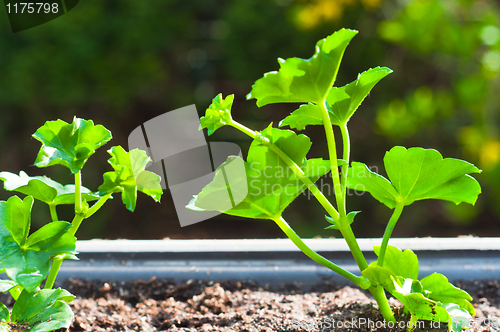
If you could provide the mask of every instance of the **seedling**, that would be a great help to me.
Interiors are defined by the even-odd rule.
[[[450,330],[457,331],[467,327],[469,320],[474,313],[470,295],[448,282],[445,276],[436,273],[418,280],[418,257],[410,250],[403,251],[387,244],[405,206],[422,199],[442,199],[458,204],[462,202],[474,204],[481,190],[477,181],[468,174],[481,172],[477,167],[465,161],[442,157],[438,151],[432,149],[395,147],[385,154],[384,164],[387,177],[374,173],[364,163],[350,161],[351,148],[348,127],[349,120],[375,85],[393,71],[385,67],[377,67],[361,73],[354,82],[341,87],[333,87],[344,51],[358,31],[343,29],[317,42],[314,55],[308,59],[293,58],[279,59],[280,69],[266,74],[255,82],[246,99],[256,99],[259,107],[275,103],[303,103],[297,109],[279,123],[279,128],[269,127],[261,131],[255,131],[234,120],[230,114],[234,96],[217,95],[201,120],[200,128],[206,128],[209,135],[222,126],[233,126],[253,139],[246,161],[246,181],[239,181],[248,185],[248,194],[242,202],[229,210],[222,198],[232,191],[238,190],[237,179],[226,179],[225,168],[238,157],[231,157],[215,171],[214,180],[192,199],[187,207],[196,210],[219,211],[230,215],[274,221],[284,232],[307,256],[372,293],[386,322],[395,326],[396,320],[386,297],[385,290],[401,301],[409,320],[408,331],[412,331],[415,322],[421,320],[447,322]],[[326,211],[326,219],[331,225],[325,228],[339,230],[346,241],[362,275],[355,275],[323,257],[308,247],[282,217],[283,210],[307,188]],[[360,249],[350,226],[359,211],[349,211],[346,204],[348,188],[370,193],[374,198],[394,211],[389,221],[380,246],[373,248],[379,259],[369,265]],[[324,125],[330,160],[305,158],[312,144],[308,136],[280,128],[286,126],[300,131],[309,125]],[[314,183],[329,171],[333,182],[335,205],[328,200]],[[338,158],[333,126],[339,126],[342,137],[342,157]]]
[[[121,193],[122,200],[128,210],[134,211],[139,190],[158,202],[162,194],[159,176],[144,169],[149,160],[145,152],[137,149],[127,152],[120,146],[114,146],[108,152],[111,156],[108,162],[114,170],[103,175],[104,182],[95,193],[82,185],[82,169],[89,158],[96,150],[111,139],[111,132],[101,125],[96,125],[90,120],[84,120],[75,117],[71,125],[61,120],[47,122],[33,134],[34,138],[41,142],[42,146],[35,161],[35,167],[45,167],[56,165],[64,165],[74,174],[75,184],[63,185],[45,176],[36,176],[32,177],[21,171],[19,175],[7,172],[0,172],[0,179],[4,181],[4,189],[11,191],[16,191],[26,196],[22,199],[15,195],[0,203],[0,272],[5,272],[11,280],[0,280],[0,292],[10,292],[15,301],[11,313],[5,305],[0,303],[0,332],[10,331],[43,332],[69,328],[73,314],[68,304],[74,299],[73,295],[61,288],[52,288],[64,258],[76,260],[76,233],[82,222],[94,214],[115,193]],[[31,211],[35,199],[48,205],[52,220],[30,235]],[[74,204],[74,217],[71,223],[59,220],[56,207],[62,204]]]

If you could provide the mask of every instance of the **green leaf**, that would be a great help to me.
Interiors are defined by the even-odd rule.
[[[108,172],[103,175],[104,183],[98,189],[101,196],[109,193],[120,192],[122,196],[122,200],[128,210],[134,211],[137,199],[137,190],[153,198],[156,202],[160,201],[162,193],[161,182],[160,176],[154,173],[144,170],[150,160],[145,151],[137,149],[127,152],[120,146],[113,146],[108,152],[112,157],[107,161],[113,168],[115,172]]]
[[[0,281],[0,292],[3,293],[7,292],[18,285],[18,283],[12,280],[7,280],[3,279],[1,280]]]
[[[356,80],[340,88],[332,88],[327,97],[327,101],[330,107],[332,123],[340,126],[347,123],[357,109],[373,88],[381,79],[390,74],[392,70],[386,67],[376,67],[359,74]]]
[[[350,212],[346,215],[348,223],[348,224],[352,224],[356,215],[362,211],[353,211],[351,212]],[[334,229],[338,230],[337,224],[336,226],[333,218],[329,216],[325,215],[325,219],[333,225],[331,225],[325,228],[326,229]]]
[[[472,317],[467,310],[463,309],[458,305],[453,303],[446,304],[437,304],[446,309],[450,317],[448,324],[452,331],[458,332],[470,328],[470,322],[472,319]]]
[[[206,109],[205,116],[200,118],[200,129],[207,128],[209,136],[219,128],[230,123],[231,121],[231,109],[234,99],[234,95],[229,95],[223,100],[222,94],[218,94],[213,100],[211,105]]]
[[[396,190],[389,181],[375,172],[371,171],[365,164],[357,162],[352,162],[348,172],[348,176],[346,186],[359,192],[369,192],[373,197],[391,208],[395,208],[398,195]]]
[[[227,161],[216,170],[214,180],[206,186],[190,203],[187,207],[194,210],[200,210],[219,211],[227,214],[244,217],[262,219],[277,219],[283,211],[306,187],[285,163],[267,146],[255,140],[250,147],[246,163],[240,157],[229,157]],[[330,169],[330,162],[320,159],[306,159],[306,155],[312,145],[310,139],[303,135],[298,135],[292,131],[273,128],[268,128],[261,133],[291,158],[313,182],[323,175],[328,173]],[[232,178],[229,186],[225,180],[223,170],[234,162],[244,163],[246,172],[246,179],[242,176],[238,178]],[[227,197],[228,188],[237,196],[244,198],[236,207],[228,206]]]
[[[35,290],[46,276],[49,270],[51,257],[57,254],[69,253],[75,251],[76,238],[66,231],[73,225],[63,221],[52,222],[44,226],[28,237],[30,226],[30,215],[33,202],[33,197],[27,196],[23,201],[15,195],[5,201],[0,202],[0,269],[4,270],[10,278],[20,284],[27,290],[31,292]]]
[[[329,107],[329,114],[332,124],[341,126],[348,122],[351,117],[362,102],[367,96],[373,87],[384,77],[393,72],[389,68],[383,67],[376,67],[359,74],[357,79],[351,83],[339,88],[334,87],[330,90],[326,99]],[[287,125],[293,129],[304,130],[307,125],[323,125],[323,120],[321,111],[317,105],[313,103],[308,103],[301,106],[280,122],[279,127]]]
[[[40,167],[45,167],[58,164],[68,167],[72,173],[78,173],[83,167],[88,158],[95,153],[95,150],[107,142],[111,139],[111,133],[101,125],[94,125],[93,120],[85,120],[75,117],[71,125],[62,120],[48,121],[33,134],[33,137],[41,142],[42,146],[35,161],[35,166]]]
[[[293,129],[304,130],[307,125],[323,125],[323,120],[322,116],[321,111],[318,106],[312,103],[300,105],[298,109],[293,112],[279,123],[279,127],[288,126]]]
[[[280,58],[278,60],[280,67],[279,71],[268,72],[253,85],[251,92],[247,95],[247,99],[256,98],[258,107],[273,103],[288,102],[322,102],[335,81],[342,57],[346,47],[350,41],[358,32],[353,30],[342,29],[324,39],[317,42],[314,55],[310,59],[290,58],[286,60]]]
[[[419,271],[419,264],[417,255],[413,251],[408,249],[403,251],[393,246],[388,245],[386,251],[385,256],[384,263],[383,267],[391,272],[393,276],[398,276],[411,279],[417,280]],[[380,246],[375,246],[374,251],[378,257],[380,250]]]
[[[473,305],[468,301],[472,301],[472,297],[466,292],[450,283],[447,278],[443,275],[438,273],[434,273],[422,279],[421,281],[423,288],[431,293],[426,296],[432,299],[444,303],[453,303],[458,305],[472,315],[474,315],[475,311]]]
[[[411,314],[414,317],[418,320],[425,320],[440,321],[444,322],[449,321],[449,315],[446,309],[438,305],[437,302],[425,297],[419,290],[421,287],[416,280],[408,279],[395,280],[393,277],[394,288],[394,292],[391,292],[405,307]]]
[[[69,327],[73,318],[73,313],[68,304],[75,298],[71,293],[63,289],[59,288],[57,289],[44,289],[34,293],[23,291],[16,302],[13,307],[11,318],[12,322],[19,324],[28,324],[28,332],[47,332]]]
[[[4,322],[10,322],[10,313],[8,308],[2,303],[0,303],[0,331],[2,331],[2,328],[8,328],[8,325],[2,326],[1,323]],[[10,331],[8,330],[7,330],[5,331]]]
[[[19,175],[8,172],[0,172],[0,179],[4,181],[4,189],[11,191],[16,191],[29,196],[33,196],[34,198],[46,203],[55,205],[64,204],[74,204],[75,200],[74,193],[75,189],[75,185],[63,185],[45,176],[40,176],[30,177],[22,170]],[[81,187],[81,193],[83,198],[87,201],[94,201],[100,198],[98,194],[91,192],[87,187]]]
[[[466,161],[450,158],[443,158],[439,152],[433,149],[413,148],[407,149],[398,145],[385,154],[384,165],[390,181],[372,171],[368,170],[367,166],[361,163],[353,163],[348,175],[347,187],[352,189],[368,191],[373,197],[391,208],[395,207],[398,201],[407,205],[417,200],[430,199],[439,199],[451,201],[457,204],[464,202],[474,204],[481,190],[477,181],[468,174],[481,172],[478,168]]]

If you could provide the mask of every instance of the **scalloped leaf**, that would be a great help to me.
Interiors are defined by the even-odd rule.
[[[229,157],[227,161],[216,170],[214,180],[206,186],[202,190],[190,203],[187,207],[193,210],[219,211],[227,214],[244,217],[260,219],[269,219],[273,220],[280,217],[283,211],[306,187],[286,164],[266,145],[254,140],[249,150],[247,161],[245,162],[238,157]],[[330,162],[322,159],[306,159],[306,155],[312,144],[309,138],[304,135],[298,135],[291,131],[268,127],[261,133],[284,152],[295,162],[312,181],[316,181],[323,175],[328,173],[330,169]],[[229,189],[238,195],[244,198],[239,204],[231,208],[223,198],[227,196],[228,185],[224,178],[223,169],[236,159],[245,164],[246,178],[232,178]]]
[[[107,172],[103,175],[104,183],[98,189],[101,196],[116,192],[121,193],[123,202],[128,210],[134,211],[137,199],[137,190],[153,198],[156,202],[160,201],[163,191],[161,187],[161,180],[159,175],[145,170],[146,165],[150,160],[145,151],[137,149],[127,152],[120,146],[113,146],[108,152],[112,157],[107,161],[114,168],[114,172]]]
[[[62,120],[48,121],[31,136],[40,141],[42,145],[35,162],[35,166],[40,167],[45,167],[58,164],[68,167],[72,173],[78,173],[83,167],[90,156],[94,154],[96,149],[103,145],[111,139],[111,132],[101,125],[94,125],[93,120],[85,120],[75,117],[70,125]]]
[[[333,124],[341,126],[348,122],[354,113],[376,84],[383,78],[393,71],[386,67],[376,67],[359,74],[356,80],[342,87],[334,87],[330,90],[326,99],[327,100],[330,119]],[[304,130],[307,125],[323,125],[323,120],[321,111],[317,105],[313,103],[308,103],[301,106],[280,122],[279,127],[287,125],[293,129]]]
[[[407,206],[417,200],[430,199],[438,199],[450,201],[456,204],[463,202],[474,204],[481,191],[479,183],[468,174],[481,172],[477,167],[465,161],[452,158],[443,158],[439,152],[433,149],[413,148],[407,149],[397,145],[385,154],[384,165],[390,181],[374,172],[370,171],[367,166],[361,163],[353,162],[348,174],[347,187],[352,189],[368,191],[374,198],[393,209],[399,201]]]
[[[18,196],[13,196],[6,201],[0,201],[0,244],[2,248],[0,252],[0,269],[6,272],[9,277],[31,292],[35,290],[46,276],[49,270],[51,257],[58,254],[74,253],[76,246],[76,237],[67,231],[73,226],[69,223],[64,221],[52,222],[42,227],[28,237],[30,226],[33,197],[27,196],[23,201]]]
[[[0,179],[4,181],[4,189],[11,191],[16,191],[34,198],[48,204],[60,205],[58,204],[74,204],[75,199],[74,196],[75,186],[71,184],[69,185],[63,185],[45,176],[41,176],[29,177],[23,170],[18,175],[8,172],[0,172]],[[81,186],[81,192],[82,196],[87,202],[97,200],[101,197],[96,193],[91,192],[88,188]]]
[[[206,109],[205,116],[200,118],[200,130],[206,128],[209,136],[215,132],[219,128],[230,123],[231,119],[231,109],[234,99],[234,95],[229,95],[225,98],[222,97],[222,94],[218,94],[212,101],[211,105]]]
[[[310,59],[290,58],[285,60],[280,58],[278,60],[280,67],[279,71],[268,72],[253,85],[251,92],[247,95],[247,99],[255,98],[259,107],[272,103],[289,102],[313,102],[317,103],[323,101],[335,81],[342,57],[346,48],[350,41],[358,32],[354,30],[342,29],[317,42],[314,55]]]
[[[31,293],[24,290],[14,305],[12,310],[11,321],[19,325],[27,325],[26,330],[32,332],[46,332],[69,328],[74,316],[72,311],[68,304],[76,297],[64,289],[59,288],[57,289],[43,289],[35,293]]]

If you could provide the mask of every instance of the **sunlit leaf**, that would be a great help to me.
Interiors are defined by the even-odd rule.
[[[103,174],[104,182],[98,189],[101,196],[110,193],[119,192],[122,196],[122,200],[128,210],[134,211],[137,199],[137,190],[153,198],[156,202],[160,201],[162,193],[161,182],[160,176],[144,169],[150,160],[145,151],[137,149],[127,152],[120,146],[114,146],[107,152],[112,156],[108,161],[115,171]]]
[[[280,58],[278,60],[280,67],[279,71],[268,72],[263,77],[256,81],[247,97],[248,99],[256,98],[258,107],[273,103],[288,102],[313,102],[317,103],[323,100],[334,83],[336,78],[340,63],[344,52],[351,39],[358,33],[354,30],[342,29],[327,37],[317,42],[314,55],[310,59],[290,58],[285,60]]]
[[[433,149],[413,148],[407,149],[397,145],[385,154],[384,163],[389,180],[369,170],[367,166],[361,163],[353,162],[348,174],[347,187],[353,189],[367,191],[375,198],[389,207],[394,208],[398,202],[408,205],[417,200],[430,199],[439,199],[451,201],[457,204],[463,202],[474,204],[481,190],[480,186],[476,180],[468,174],[473,173],[480,173],[479,169],[466,161],[450,158],[443,158],[439,152]]]
[[[384,77],[393,72],[389,68],[383,67],[376,67],[359,74],[357,79],[353,82],[339,88],[334,87],[330,90],[326,99],[328,104],[329,117],[332,124],[341,126],[348,122],[351,117],[365,98],[366,98],[373,87]],[[280,122],[280,127],[288,125],[293,129],[302,130],[308,125],[323,125],[323,119],[321,111],[317,105],[313,103],[308,103],[301,106]]]
[[[245,166],[246,174],[232,180],[228,187],[233,191],[247,192],[244,199],[234,207],[228,207],[226,200],[221,199],[227,193],[228,185],[224,178],[223,169],[237,157],[230,157],[227,162],[217,169],[214,180],[204,188],[191,202],[188,208],[222,212],[228,214],[237,216],[261,219],[277,219],[283,211],[306,187],[281,158],[265,144],[254,141],[250,148]],[[330,162],[320,159],[306,159],[306,155],[312,145],[309,138],[303,135],[298,135],[291,131],[268,128],[261,133],[289,156],[313,182],[330,171]]]
[[[28,325],[27,331],[32,332],[46,332],[69,328],[74,315],[68,304],[76,297],[64,289],[59,288],[57,289],[43,289],[35,293],[23,291],[14,305],[12,310],[11,321],[19,325]]]
[[[207,128],[208,134],[209,136],[219,128],[229,123],[231,119],[231,109],[234,99],[234,95],[229,95],[223,100],[222,94],[218,94],[213,100],[210,106],[206,109],[205,116],[200,118],[200,129]]]
[[[38,287],[49,271],[51,257],[58,254],[75,252],[76,238],[67,231],[73,225],[64,221],[51,222],[38,230],[28,237],[30,226],[30,216],[33,198],[29,196],[22,200],[14,196],[5,201],[0,201],[0,243],[1,247],[0,254],[0,269],[4,270],[10,278],[23,286],[26,290],[31,291]]]
[[[111,133],[101,125],[94,125],[93,120],[85,120],[75,117],[71,125],[62,120],[48,121],[33,134],[33,137],[41,142],[42,146],[35,161],[35,166],[40,167],[45,167],[57,164],[63,165],[69,168],[73,174],[81,170],[89,157],[95,153],[95,150],[107,142],[111,139]]]
[[[4,181],[4,189],[11,191],[16,191],[29,196],[33,196],[34,198],[49,204],[59,205],[60,204],[74,204],[75,200],[74,194],[75,186],[71,184],[69,185],[63,185],[45,176],[40,176],[30,177],[22,170],[19,175],[8,172],[0,172],[0,179]],[[101,198],[98,194],[91,192],[88,188],[81,186],[81,196],[87,201],[93,201]]]

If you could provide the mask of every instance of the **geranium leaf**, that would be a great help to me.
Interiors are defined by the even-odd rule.
[[[398,193],[389,181],[382,176],[370,170],[367,165],[357,162],[352,162],[348,172],[348,176],[346,186],[359,192],[369,192],[373,197],[391,208],[395,207],[398,195]]]
[[[43,289],[35,293],[31,293],[24,290],[19,297],[13,307],[11,318],[12,322],[21,325],[25,324],[28,326],[27,331],[32,332],[46,332],[69,328],[74,315],[68,304],[76,297],[64,289],[59,288],[57,289]]]
[[[330,107],[332,113],[330,117],[333,124],[340,125],[347,123],[357,109],[370,92],[373,87],[383,78],[391,73],[393,71],[386,67],[376,67],[359,74],[356,80],[342,87],[337,88],[335,87],[331,89],[327,97],[327,101]]]
[[[383,67],[376,67],[359,74],[356,80],[342,87],[334,87],[330,90],[326,99],[328,104],[329,115],[331,123],[337,125],[341,126],[348,122],[350,118],[375,85],[384,77],[393,72],[389,68]],[[321,111],[317,105],[311,102],[301,106],[280,122],[279,127],[288,125],[291,129],[304,130],[307,125],[323,125],[323,120]]]
[[[470,323],[472,319],[472,315],[466,310],[461,308],[459,305],[452,303],[445,304],[440,304],[438,305],[446,309],[450,317],[448,324],[449,327],[452,331],[459,332],[464,330],[470,328]]]
[[[384,262],[383,267],[390,271],[393,275],[416,280],[418,279],[419,267],[418,257],[413,251],[408,249],[403,251],[393,246],[388,245],[386,250]],[[380,250],[380,246],[375,246],[374,251],[378,257]]]
[[[207,128],[208,134],[209,136],[219,128],[229,123],[231,119],[231,109],[234,99],[234,95],[229,95],[224,99],[220,93],[213,100],[210,106],[206,109],[205,116],[200,118],[200,129]]]
[[[280,58],[278,60],[280,67],[279,71],[266,73],[263,77],[256,81],[252,88],[251,92],[247,95],[247,99],[256,98],[258,107],[272,103],[289,102],[313,102],[317,103],[323,101],[335,81],[340,63],[345,49],[350,41],[358,32],[353,30],[342,29],[323,39],[317,42],[314,55],[310,59],[290,58],[286,60]]]
[[[8,172],[0,172],[0,179],[4,181],[4,189],[11,191],[16,191],[29,196],[33,196],[34,198],[49,204],[59,205],[60,204],[74,204],[75,200],[74,196],[75,186],[71,184],[69,185],[63,185],[45,176],[40,176],[30,177],[22,170],[19,175]],[[81,196],[87,201],[94,201],[100,198],[98,194],[91,192],[87,187],[81,187]]]
[[[63,165],[69,168],[73,174],[81,170],[89,157],[95,153],[95,150],[107,142],[111,139],[111,133],[101,125],[94,125],[93,120],[85,120],[75,117],[71,125],[62,120],[48,121],[33,134],[33,137],[41,142],[42,146],[35,161],[35,166],[40,167],[45,167],[57,164]]]
[[[417,200],[430,199],[439,199],[451,201],[457,204],[464,202],[474,204],[481,190],[480,186],[476,180],[468,174],[473,173],[480,173],[479,169],[466,161],[450,158],[443,158],[439,152],[433,149],[413,148],[407,149],[397,145],[385,154],[384,165],[390,181],[368,169],[366,165],[353,162],[348,174],[347,187],[358,190],[364,190],[368,192],[375,198],[389,207],[394,208],[398,202],[408,205]]]
[[[76,238],[66,231],[73,225],[63,221],[52,222],[44,226],[28,237],[30,225],[30,215],[33,202],[33,197],[27,196],[23,201],[16,196],[13,196],[6,201],[0,202],[0,244],[2,248],[0,252],[0,269],[4,270],[10,278],[18,283],[28,291],[32,291],[38,287],[49,271],[51,257],[57,254],[61,254],[75,251]]]
[[[122,200],[128,210],[134,211],[137,199],[137,191],[140,191],[153,198],[156,202],[160,201],[162,193],[161,182],[160,176],[144,169],[150,160],[145,151],[137,149],[127,152],[120,146],[113,146],[108,152],[112,157],[107,161],[114,168],[114,172],[107,172],[103,175],[104,183],[98,189],[101,196],[109,193],[120,192],[122,195]]]
[[[280,217],[283,211],[306,187],[292,171],[267,145],[254,141],[249,150],[247,161],[245,163],[240,157],[231,157],[222,165],[217,170],[213,181],[204,188],[190,203],[187,207],[193,209],[214,210],[237,216],[261,219],[274,219]],[[306,155],[312,145],[309,138],[303,135],[298,135],[292,131],[268,128],[261,133],[289,156],[304,172],[312,181],[316,181],[321,176],[328,173],[330,169],[330,162],[320,159],[306,159]],[[239,197],[244,197],[240,203],[234,207],[228,206],[227,201],[221,198],[228,190],[228,185],[224,178],[223,168],[238,160],[245,165],[246,179],[242,177],[233,179],[230,184],[230,190],[237,193]]]
[[[0,303],[0,331],[9,331],[10,329],[7,324],[3,325],[6,322],[10,322],[10,313],[8,308],[2,303]]]
[[[430,292],[427,296],[432,299],[444,303],[453,303],[458,305],[472,315],[474,315],[475,311],[473,305],[468,301],[472,301],[472,297],[466,292],[450,283],[447,278],[443,275],[438,273],[434,273],[422,279],[421,282],[424,289]]]

